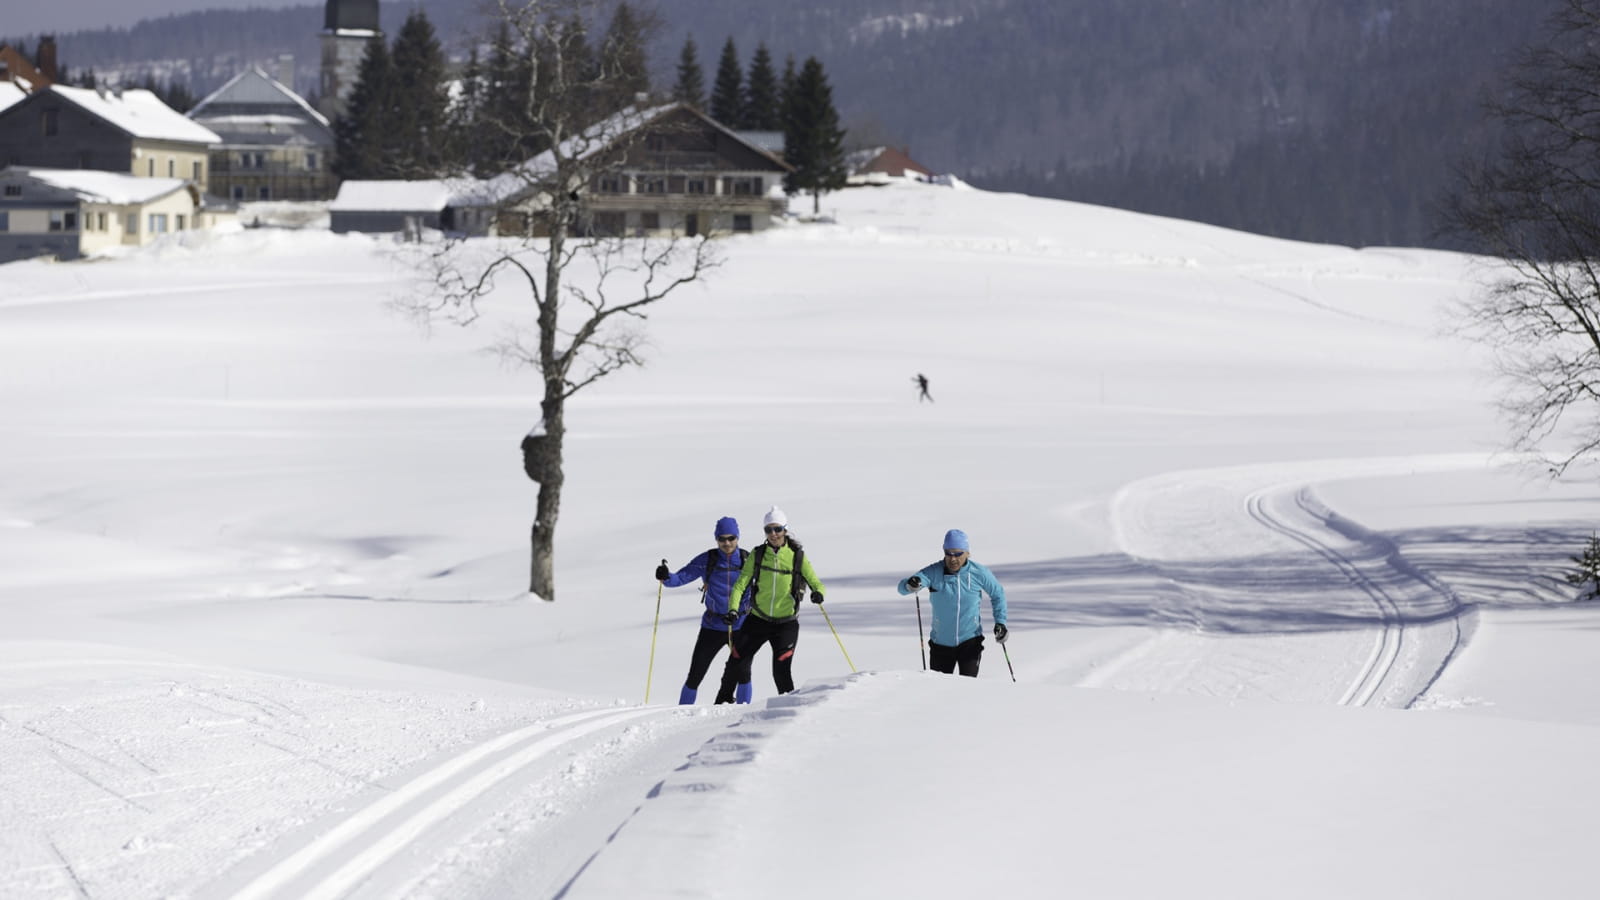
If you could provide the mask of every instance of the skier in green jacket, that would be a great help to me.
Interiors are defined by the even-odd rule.
[[[811,602],[821,604],[824,600],[825,590],[802,547],[788,535],[786,514],[774,505],[764,516],[765,542],[750,553],[729,596],[742,599],[746,585],[754,585],[749,601],[749,616],[734,637],[733,660],[738,669],[736,680],[740,683],[749,683],[752,658],[763,644],[770,644],[773,652],[773,679],[779,695],[793,691],[792,660],[798,637],[798,606],[808,585]]]

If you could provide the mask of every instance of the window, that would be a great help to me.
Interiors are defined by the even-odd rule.
[[[258,200],[270,200],[270,191],[268,186],[263,185],[258,188]]]
[[[625,179],[621,174],[608,173],[597,176],[595,189],[602,193],[625,193],[627,189]]]
[[[4,232],[9,231],[9,212],[4,211],[0,211],[0,232]]]
[[[49,216],[49,232],[77,231],[77,211],[50,211]]]
[[[149,216],[149,231],[153,234],[159,234],[166,233],[168,229],[168,216],[165,214],[151,213]]]
[[[654,194],[665,194],[667,190],[667,178],[656,176],[640,176],[637,181],[639,193]]]
[[[169,157],[168,164],[168,177],[176,177],[176,160]]]
[[[598,212],[593,215],[591,233],[597,236],[617,236],[622,235],[626,226],[626,214],[621,212]]]
[[[318,170],[318,156],[316,152],[306,152],[305,165],[307,170],[315,171]]]
[[[155,160],[152,156],[147,162],[147,173],[149,177],[155,177]]]
[[[184,230],[186,227],[186,220],[184,214],[175,214],[175,230]]]
[[[98,221],[98,230],[104,232],[108,230],[108,222],[107,213],[103,212],[99,212],[97,215]]]
[[[231,187],[231,199],[238,201],[242,201],[244,198],[244,187],[241,185],[235,185]]]
[[[54,136],[58,134],[58,123],[59,109],[46,109],[41,111],[41,130],[44,137]]]
[[[736,232],[753,232],[753,227],[752,216],[747,214],[735,214],[733,217],[733,230]]]
[[[724,179],[724,193],[739,196],[759,195],[763,193],[763,179],[759,177],[730,177]]]
[[[195,161],[192,165],[192,180],[198,183],[203,182],[204,178],[203,167],[203,163],[199,161]]]
[[[706,178],[689,178],[686,183],[685,192],[691,194],[708,194]]]
[[[132,235],[137,234],[139,230],[138,225],[138,214],[135,212],[130,212],[125,215],[125,233]]]
[[[4,186],[4,196],[21,196],[22,192],[22,186],[19,184],[9,183]]]
[[[660,217],[658,212],[642,212],[640,215],[640,228],[650,231],[660,230]]]

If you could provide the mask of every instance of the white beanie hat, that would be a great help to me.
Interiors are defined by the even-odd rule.
[[[787,527],[787,516],[780,508],[774,505],[766,513],[763,520],[763,525],[776,525]]]

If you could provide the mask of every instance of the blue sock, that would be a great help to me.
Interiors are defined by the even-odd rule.
[[[693,705],[696,701],[697,693],[697,689],[685,686],[681,689],[679,701],[679,705]]]
[[[751,702],[753,694],[753,684],[749,682],[736,685],[735,698],[737,703],[746,704]]]

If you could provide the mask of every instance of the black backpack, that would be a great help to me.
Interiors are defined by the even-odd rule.
[[[703,576],[701,589],[703,593],[708,589],[711,577],[718,568],[721,554],[716,547],[706,552],[705,571]],[[743,548],[737,548],[737,555],[738,562],[734,565],[723,568],[733,570],[741,569],[750,552]]]
[[[801,573],[804,560],[804,553],[802,545],[791,536],[788,540],[788,544],[794,552],[791,574],[791,596],[798,608],[803,599],[807,585]],[[771,545],[763,541],[754,552],[756,556],[754,571],[758,574],[762,569],[764,554]]]

